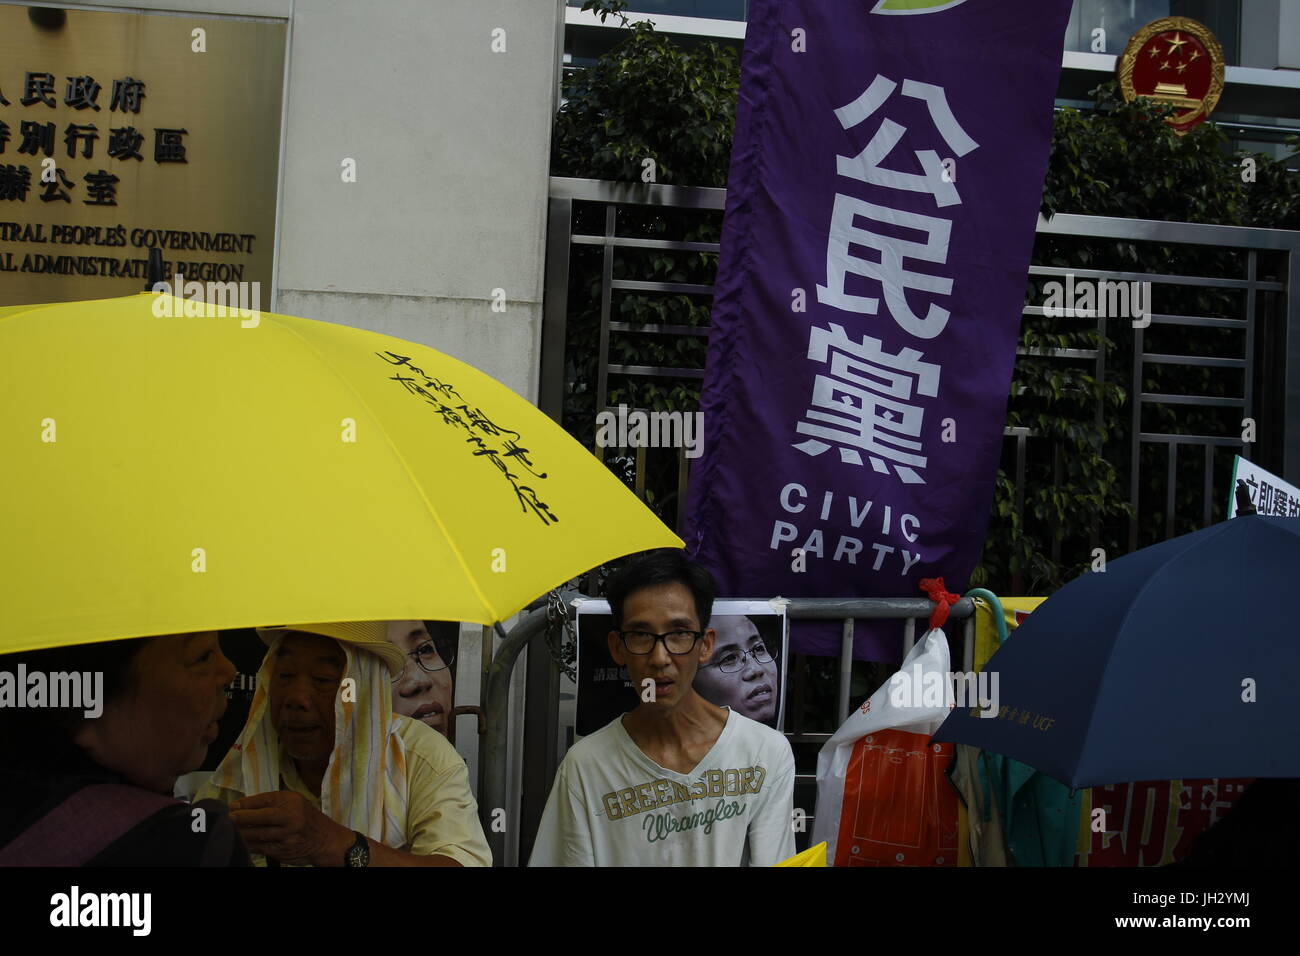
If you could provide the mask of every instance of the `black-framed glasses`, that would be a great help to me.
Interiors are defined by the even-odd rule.
[[[771,663],[775,660],[773,656],[763,643],[759,643],[749,650],[731,649],[708,663],[701,666],[705,668],[713,667],[724,673],[734,673],[739,671],[743,668],[746,657],[752,657],[755,662],[761,664]]]
[[[445,660],[442,658],[434,644],[430,641],[426,641],[414,650],[406,653],[407,657],[412,659],[422,670],[428,673],[435,673],[449,668],[454,661],[454,653],[449,654],[449,659]],[[409,665],[408,663],[397,676],[391,679],[391,683],[396,683],[404,676]]]
[[[676,630],[659,634],[644,631],[630,630],[618,632],[625,649],[630,653],[639,656],[651,654],[656,643],[662,641],[669,654],[679,656],[689,653],[703,636],[704,631]]]

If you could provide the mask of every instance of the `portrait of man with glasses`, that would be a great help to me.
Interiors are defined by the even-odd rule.
[[[575,743],[561,762],[538,831],[529,865],[556,866],[710,866],[771,865],[795,854],[792,824],[794,763],[790,746],[783,734],[744,715],[735,707],[716,706],[695,690],[696,674],[714,658],[718,636],[711,622],[716,587],[707,569],[686,560],[683,551],[667,549],[637,556],[610,578],[606,591],[613,624],[605,639],[609,655],[628,674],[627,712]]]
[[[764,637],[756,621],[746,615],[716,615],[710,623],[716,635],[711,659],[698,668],[693,684],[695,691],[714,705],[731,708],[746,717],[776,728],[779,714],[781,674],[777,656],[780,648],[779,636]],[[781,618],[769,618],[763,622],[779,624]]]

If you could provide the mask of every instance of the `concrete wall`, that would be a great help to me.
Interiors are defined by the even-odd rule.
[[[434,346],[483,369],[532,399],[537,396],[546,197],[557,6],[535,0],[388,0],[370,5],[342,0],[297,0],[292,27],[279,273],[280,311],[367,327]],[[357,182],[341,182],[341,161],[356,159]],[[505,53],[491,51],[495,29],[504,30]],[[505,312],[491,311],[495,289],[504,290]]]
[[[433,346],[484,370],[534,401],[538,391],[545,215],[550,132],[555,100],[559,0],[195,0],[83,0],[77,7],[277,18],[290,21],[276,287],[272,309],[380,331]],[[356,182],[342,182],[342,160],[356,160]],[[496,289],[504,290],[505,312],[491,309]],[[504,52],[493,52],[494,29],[503,31]]]

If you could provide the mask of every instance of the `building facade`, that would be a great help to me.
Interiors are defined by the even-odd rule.
[[[1218,123],[1238,147],[1281,159],[1295,152],[1284,144],[1287,137],[1300,133],[1300,1],[1288,0],[1075,0],[1065,36],[1062,73],[1057,96],[1057,106],[1090,107],[1089,90],[1115,77],[1116,59],[1135,32],[1150,21],[1169,16],[1186,16],[1205,24],[1222,44],[1226,62],[1225,91],[1210,121]],[[629,0],[628,18],[653,20],[657,29],[689,43],[713,41],[742,48],[749,0]],[[582,0],[567,0],[564,54],[566,67],[577,68],[589,63],[619,40],[621,28],[612,16],[603,23],[593,13],[581,11]]]

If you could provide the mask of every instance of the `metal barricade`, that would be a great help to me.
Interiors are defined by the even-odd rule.
[[[548,620],[545,606],[528,610],[508,632],[497,625],[500,642],[491,661],[484,704],[488,722],[481,759],[485,762],[479,798],[480,814],[496,866],[504,863],[508,837],[519,836],[519,860],[525,864],[535,836],[535,828],[560,759],[551,730],[557,726],[559,702],[557,675],[545,645]],[[862,598],[788,599],[787,614],[791,620],[840,620],[842,624],[835,722],[839,726],[850,714],[855,620],[903,619],[905,623],[900,662],[915,644],[917,618],[926,623],[935,605],[925,597],[909,598]],[[528,694],[542,697],[527,704],[529,719],[543,718],[545,733],[525,736],[520,729],[525,775],[546,785],[524,789],[520,818],[531,826],[516,826],[497,833],[492,826],[492,810],[507,805],[507,754],[511,731],[508,721],[509,688],[515,664],[524,647],[532,647],[546,666],[529,668]],[[796,770],[799,770],[799,745],[822,744],[831,734],[804,732],[802,698],[804,685],[797,670],[786,675],[787,685],[796,689],[787,696],[787,737],[796,749]],[[975,647],[975,602],[966,596],[950,608],[950,621],[963,621],[961,652],[952,654],[966,672],[973,671]],[[796,772],[796,790],[816,785],[814,772]],[[566,591],[565,602],[570,606],[585,595]],[[804,654],[792,655],[797,669],[805,666]]]

